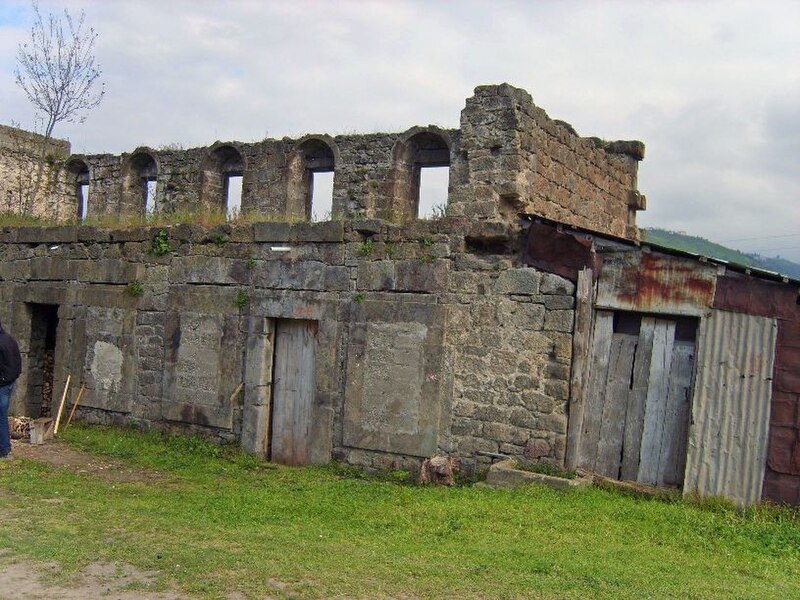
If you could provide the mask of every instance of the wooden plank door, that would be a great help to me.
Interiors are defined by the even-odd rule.
[[[312,408],[315,392],[315,359],[316,323],[312,321],[296,320],[278,320],[276,324],[275,349],[273,372],[273,388],[271,442],[271,461],[289,465],[303,465],[309,463],[309,454]]]
[[[595,320],[582,432],[579,444],[579,466],[608,477],[619,478],[657,485],[681,485],[683,481],[695,345],[693,340],[676,339],[676,320],[627,313],[621,316],[609,311],[598,311]]]

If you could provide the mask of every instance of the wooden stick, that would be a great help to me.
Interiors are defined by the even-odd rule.
[[[241,390],[243,386],[243,382],[241,382],[235,390],[230,397],[229,402],[231,405]]]
[[[77,397],[72,406],[72,408],[67,421],[64,428],[66,428],[70,423],[72,419],[76,409],[79,403],[85,388],[85,384],[82,383],[78,393]]]
[[[59,424],[66,399],[67,394],[71,379],[71,375],[68,374],[64,390],[60,404],[54,428],[54,435],[56,435],[58,431]]]

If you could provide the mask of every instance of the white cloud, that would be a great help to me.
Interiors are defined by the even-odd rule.
[[[83,125],[66,125],[59,130],[80,150],[121,152],[142,144],[204,145],[216,139],[249,139],[316,132],[403,130],[415,124],[458,125],[460,109],[476,84],[508,82],[526,88],[549,115],[571,122],[581,134],[614,139],[642,139],[647,145],[647,158],[641,166],[640,188],[648,197],[650,209],[639,216],[641,224],[671,227],[717,239],[800,232],[800,176],[797,172],[800,84],[795,74],[800,60],[800,3],[790,2],[529,2],[522,0],[439,2],[407,1],[300,1],[72,0],[41,2],[43,10],[86,8],[88,21],[99,32],[98,55],[107,83],[107,98]],[[0,102],[4,119],[31,124],[31,111],[11,78],[14,48],[26,32],[27,2],[6,1],[0,13]]]

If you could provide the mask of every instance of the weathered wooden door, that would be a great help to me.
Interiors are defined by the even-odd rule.
[[[695,345],[696,321],[689,319],[678,320],[632,313],[615,313],[611,311],[596,311],[588,383],[579,450],[578,465],[591,471],[610,477],[657,485],[679,486],[683,484]]]
[[[273,368],[273,396],[271,438],[271,461],[291,465],[303,465],[309,463],[309,452],[312,408],[315,392],[315,347],[317,326],[315,321],[293,320],[277,320],[276,324],[274,361]]]

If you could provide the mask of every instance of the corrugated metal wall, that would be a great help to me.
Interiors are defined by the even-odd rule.
[[[743,506],[760,500],[766,461],[773,368],[777,323],[775,319],[713,309],[708,316],[702,319],[699,333],[696,378],[692,406],[692,422],[690,427],[684,493],[696,492],[702,495],[723,495]]]

